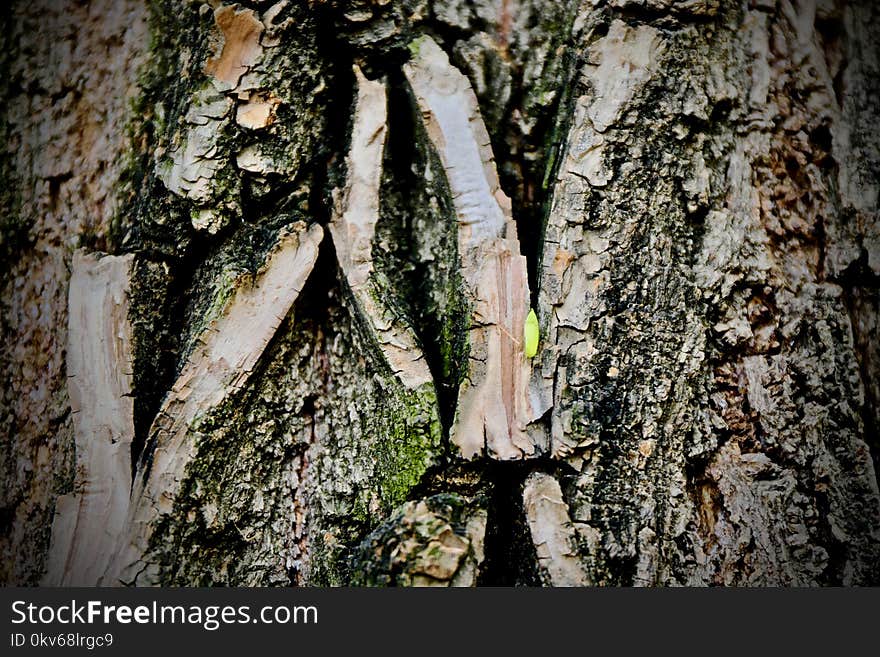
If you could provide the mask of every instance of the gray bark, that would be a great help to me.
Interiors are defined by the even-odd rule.
[[[14,2],[2,10],[0,218],[0,419],[0,581],[6,583],[322,585],[855,585],[880,583],[880,505],[874,461],[880,457],[880,354],[877,349],[880,258],[879,12],[869,0],[565,0],[431,0],[214,3],[122,0]],[[131,378],[90,395],[83,382],[114,380],[105,363],[91,372],[88,353],[100,353]],[[531,304],[540,320],[539,351],[530,358],[521,327]],[[124,354],[114,355],[100,329],[126,336]],[[96,482],[132,480],[132,491],[104,490]],[[112,295],[87,286],[110,275]],[[102,495],[113,500],[112,523],[102,517]],[[93,550],[101,568],[78,569]]]

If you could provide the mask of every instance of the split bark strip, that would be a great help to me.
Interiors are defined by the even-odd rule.
[[[68,387],[73,420],[77,462],[74,493],[58,497],[53,525],[47,572],[42,584],[49,586],[93,586],[101,583],[101,577],[111,562],[128,513],[131,484],[131,444],[134,432],[133,415],[131,329],[128,319],[128,296],[133,256],[105,256],[77,251],[73,258],[68,300],[69,313],[67,357]]]
[[[449,437],[467,459],[485,453],[492,458],[510,460],[534,455],[538,450],[525,429],[532,414],[527,392],[530,366],[523,352],[523,327],[530,307],[526,260],[521,256],[509,198],[501,191],[488,135],[479,111],[476,97],[466,77],[450,64],[448,57],[432,39],[425,37],[413,43],[414,58],[403,69],[416,98],[429,139],[438,153],[447,177],[458,221],[458,249],[472,315],[469,337],[470,350],[467,377],[460,387],[456,418]]]
[[[221,315],[203,332],[199,346],[189,359],[165,400],[149,432],[148,448],[138,468],[126,530],[116,561],[107,580],[112,583],[148,585],[157,583],[157,566],[145,558],[153,533],[162,517],[171,513],[187,467],[198,448],[194,430],[199,420],[244,386],[259,358],[298,296],[316,260],[323,231],[319,224],[308,227],[300,223],[281,235],[267,262],[252,282],[245,280],[240,283]]]
[[[523,502],[529,528],[537,553],[539,566],[549,579],[549,585],[556,587],[588,586],[592,584],[577,556],[578,551],[575,530],[569,515],[568,507],[563,499],[561,489],[556,479],[546,473],[532,473],[524,483]]]
[[[358,90],[351,146],[347,160],[347,182],[335,200],[334,214],[330,227],[339,263],[350,287],[359,310],[367,320],[389,366],[407,389],[415,389],[431,382],[431,374],[413,333],[399,323],[382,300],[384,294],[372,280],[373,264],[372,251],[376,225],[379,218],[379,190],[381,181],[383,155],[387,132],[387,106],[385,85],[379,81],[369,81],[355,65],[354,69]]]

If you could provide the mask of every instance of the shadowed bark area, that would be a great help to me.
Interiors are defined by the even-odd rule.
[[[432,0],[203,3],[166,0],[70,3],[13,2],[2,10],[0,207],[0,419],[0,581],[10,584],[346,585],[851,585],[880,583],[878,285],[880,16],[869,0],[600,0]],[[525,347],[524,324],[531,308],[539,319],[538,353]]]

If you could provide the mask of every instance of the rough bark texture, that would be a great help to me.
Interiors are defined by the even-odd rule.
[[[321,227],[313,224],[308,230],[302,222],[280,233],[262,268],[255,276],[235,281],[229,298],[197,339],[198,343],[166,397],[153,423],[137,465],[127,521],[114,553],[116,557],[101,578],[100,583],[150,584],[159,581],[151,554],[155,531],[173,513],[187,469],[199,451],[200,423],[245,386],[262,354],[301,291],[315,263],[323,234]]]
[[[2,11],[0,218],[0,419],[0,579],[3,583],[330,585],[819,585],[880,583],[880,507],[874,463],[880,458],[880,354],[878,350],[880,166],[880,13],[869,0],[476,0],[287,0],[236,4],[125,0],[58,3],[14,1]],[[524,355],[523,324],[531,306],[540,320],[539,353]]]
[[[788,585],[877,581],[877,482],[866,440],[864,395],[842,273],[870,249],[871,222],[846,208],[852,202],[843,194],[852,157],[834,133],[847,123],[833,82],[847,57],[844,43],[826,43],[823,30],[844,39],[843,18],[861,9],[782,2],[769,6],[691,9],[656,25],[634,25],[588,13],[586,25],[601,30],[590,40],[566,150],[559,166],[546,232],[539,306],[552,348],[545,351],[542,383],[551,412],[551,453],[566,460],[578,473],[564,475],[571,490],[570,504],[593,580],[600,583],[768,583]]]
[[[107,1],[87,4],[40,2],[7,4],[2,10],[3,32],[1,91],[3,102],[0,208],[0,368],[3,372],[0,399],[0,505],[3,527],[0,542],[0,579],[7,582],[38,583],[44,571],[57,495],[71,492],[74,481],[74,435],[66,377],[68,283],[73,253],[79,245],[103,250],[120,201],[115,189],[131,145],[127,128],[131,101],[139,94],[137,71],[148,47],[147,9],[140,3]]]
[[[477,99],[466,77],[450,64],[447,54],[428,36],[412,43],[413,59],[403,68],[420,110],[428,138],[440,158],[448,183],[457,222],[459,265],[464,284],[462,292],[470,311],[468,334],[468,368],[459,389],[456,417],[449,438],[466,459],[485,453],[493,458],[507,460],[530,456],[537,451],[525,431],[531,411],[526,388],[530,369],[524,354],[522,334],[529,301],[526,259],[521,255],[509,199],[500,188],[489,137],[479,111]]]

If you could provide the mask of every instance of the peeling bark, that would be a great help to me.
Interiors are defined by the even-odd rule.
[[[36,584],[44,576],[56,496],[71,491],[75,479],[74,428],[67,388],[65,348],[68,343],[68,285],[73,254],[78,246],[105,251],[120,202],[115,185],[125,167],[130,138],[126,132],[127,112],[140,91],[135,82],[139,66],[145,61],[148,38],[146,8],[136,1],[93,2],[88,5],[38,1],[5,6],[2,14],[2,66],[0,136],[4,145],[0,157],[0,368],[0,545],[0,582]]]
[[[536,548],[539,566],[546,575],[549,585],[566,587],[587,586],[590,582],[577,556],[578,551],[575,533],[562,492],[557,481],[549,475],[541,473],[533,473],[525,482],[523,492],[523,502],[532,540]]]
[[[570,409],[560,398],[566,389],[556,381],[566,381],[567,368],[560,366],[559,357],[577,352],[589,354],[592,346],[579,335],[587,328],[591,315],[600,313],[598,291],[607,280],[607,271],[614,259],[608,245],[626,237],[627,226],[612,225],[607,230],[584,230],[582,225],[570,225],[569,218],[583,207],[583,198],[592,188],[604,188],[613,176],[606,166],[605,139],[603,135],[618,118],[632,97],[647,81],[657,67],[662,45],[658,31],[651,26],[629,27],[619,20],[612,23],[607,34],[593,45],[584,75],[592,86],[592,93],[580,96],[575,103],[572,127],[558,172],[544,237],[545,246],[542,258],[539,306],[544,314],[541,331],[549,348],[541,354],[541,369],[534,369],[533,396],[537,400],[531,420],[537,420],[551,409],[550,452],[556,458],[568,458],[576,449],[589,447],[596,439],[590,432],[574,431]],[[612,365],[606,375],[614,379],[616,367]]]
[[[0,580],[6,583],[229,585],[854,585],[880,582],[878,296],[878,42],[880,14],[867,0],[670,1],[439,0],[205,3],[45,3],[16,2],[2,14],[0,200],[0,368],[5,373],[0,410],[8,436],[0,443]],[[524,329],[531,304],[540,323],[537,353],[526,358]],[[114,285],[88,289],[92,275]]]
[[[131,480],[131,448],[134,431],[132,389],[131,330],[128,319],[128,301],[132,256],[102,256],[78,251],[73,258],[68,307],[68,347],[67,352],[68,386],[76,447],[76,475],[73,494],[59,496],[57,500],[45,584],[49,586],[87,586],[96,584],[114,557],[126,518]]]
[[[394,317],[392,311],[383,300],[384,291],[372,275],[374,267],[372,253],[377,222],[379,218],[379,197],[386,128],[386,100],[385,85],[381,82],[370,82],[356,67],[355,72],[358,89],[358,96],[351,141],[351,150],[347,159],[347,184],[337,200],[335,214],[330,227],[340,264],[355,297],[359,312],[365,316],[379,346],[392,370],[406,388],[415,389],[431,383],[432,379],[423,355],[411,330]]]
[[[269,255],[264,267],[253,280],[239,282],[222,313],[203,332],[196,350],[191,356],[171,390],[151,428],[149,442],[141,457],[132,494],[131,510],[117,555],[117,562],[106,574],[107,582],[121,581],[127,584],[151,584],[154,573],[148,561],[143,561],[157,523],[171,512],[185,471],[194,455],[198,420],[243,387],[262,353],[299,294],[314,265],[323,233],[321,227],[298,225],[279,236],[277,245]]]
[[[819,13],[839,10],[782,2],[759,8],[727,9],[713,34],[674,19],[662,29],[615,20],[590,45],[546,229],[539,298],[547,342],[535,387],[542,392],[540,410],[551,409],[551,452],[580,471],[569,479],[571,517],[582,531],[581,550],[595,583],[779,584],[864,583],[876,580],[878,509],[877,483],[860,423],[863,393],[841,287],[829,270],[828,252],[841,253],[833,236],[850,222],[838,209],[828,164],[829,128],[838,122],[832,70],[841,64],[837,53],[820,53]],[[811,61],[808,76],[794,62]],[[614,70],[631,71],[616,83]]]
[[[265,27],[254,11],[224,4],[214,10],[215,22],[222,32],[222,46],[219,53],[206,62],[205,71],[215,79],[218,84],[234,89],[238,86],[241,79],[250,69],[262,54],[261,37]]]
[[[530,409],[526,386],[531,369],[524,355],[523,332],[529,305],[529,293],[525,258],[521,256],[509,199],[500,188],[487,132],[480,115],[476,98],[466,78],[449,64],[448,57],[432,39],[426,37],[414,43],[414,58],[404,69],[422,112],[427,132],[443,163],[457,217],[461,271],[467,286],[465,295],[471,307],[472,317],[468,335],[469,363],[466,381],[460,386],[456,417],[450,438],[466,459],[485,453],[501,460],[517,459],[535,454],[537,450],[526,430]]]

